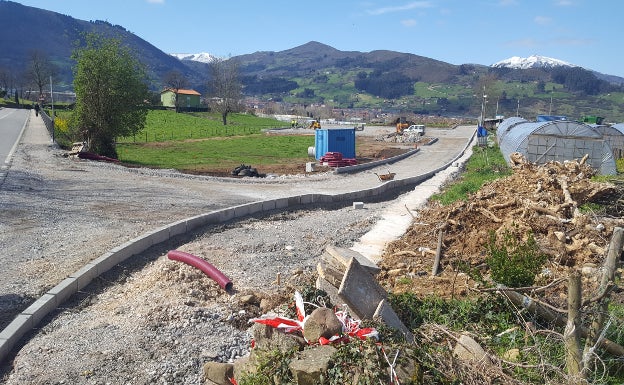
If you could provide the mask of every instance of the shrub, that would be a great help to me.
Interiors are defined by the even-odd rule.
[[[525,242],[518,240],[515,234],[507,228],[502,234],[501,239],[497,239],[496,232],[490,231],[490,238],[487,246],[488,256],[486,260],[491,272],[491,277],[496,282],[511,287],[517,287],[530,286],[534,283],[536,275],[547,260],[547,256],[539,251],[539,248],[533,234],[529,232]]]

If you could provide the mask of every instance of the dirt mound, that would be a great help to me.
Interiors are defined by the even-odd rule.
[[[447,206],[432,202],[418,213],[413,224],[403,237],[387,246],[383,259],[381,280],[388,290],[395,292],[409,291],[425,295],[431,294],[446,297],[467,295],[477,284],[456,267],[466,263],[487,277],[486,248],[492,230],[498,235],[505,231],[509,232],[526,241],[528,234],[532,234],[541,251],[549,256],[544,271],[549,281],[566,275],[569,267],[599,267],[607,250],[614,226],[622,226],[622,220],[598,214],[587,209],[593,203],[603,203],[607,201],[618,201],[613,197],[622,194],[613,184],[591,181],[594,171],[582,161],[560,163],[554,162],[539,166],[528,163],[516,156],[513,175],[488,183],[465,201],[459,201]],[[435,277],[431,275],[440,232],[442,233],[440,274]]]

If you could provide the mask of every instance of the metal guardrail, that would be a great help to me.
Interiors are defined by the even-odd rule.
[[[42,109],[39,111],[42,119],[48,131],[53,142],[55,142],[54,129],[54,120]]]

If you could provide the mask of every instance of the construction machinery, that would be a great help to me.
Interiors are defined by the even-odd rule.
[[[405,129],[414,124],[415,124],[415,122],[406,120],[406,118],[405,117],[401,117],[396,119],[396,132],[400,134],[402,134]]]
[[[311,129],[321,129],[321,125],[319,120],[317,119],[312,121],[309,127]]]

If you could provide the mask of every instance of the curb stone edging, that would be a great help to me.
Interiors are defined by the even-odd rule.
[[[417,185],[450,166],[463,155],[474,140],[476,131],[465,146],[451,161],[436,169],[426,173],[408,178],[388,181],[372,188],[337,194],[306,194],[249,203],[217,210],[180,220],[148,232],[108,251],[70,275],[35,301],[26,309],[16,316],[14,320],[0,332],[0,363],[6,358],[21,339],[44,318],[75,293],[89,284],[92,280],[133,256],[141,253],[153,246],[205,225],[221,223],[259,213],[286,209],[297,206],[345,202],[367,198],[379,197],[389,191],[410,185]]]

